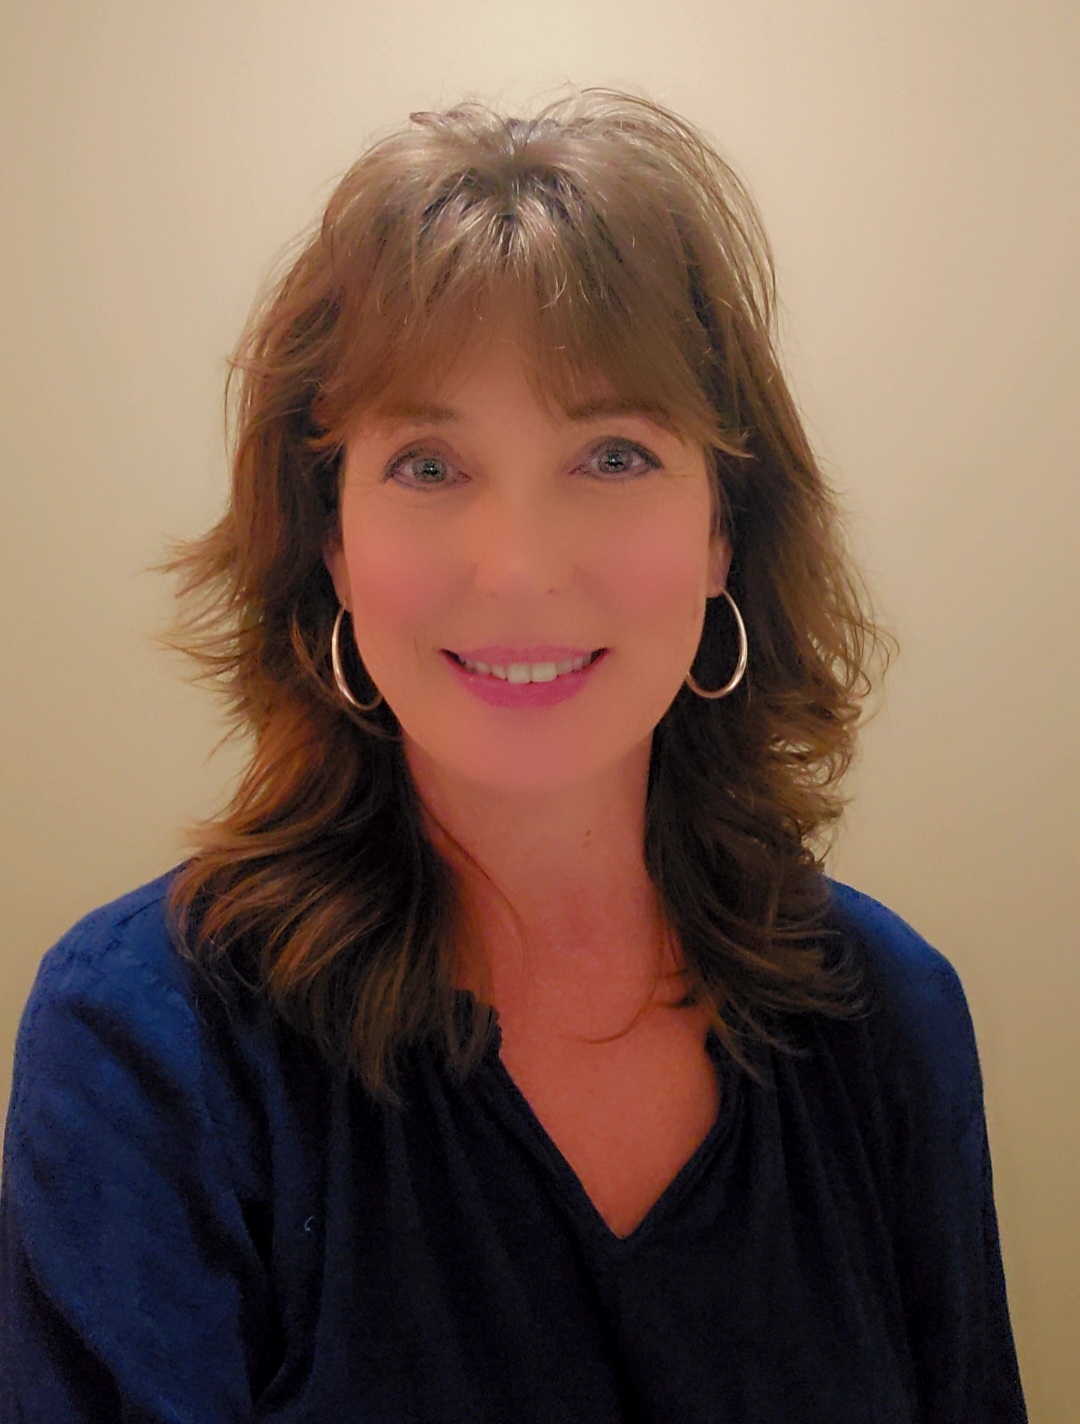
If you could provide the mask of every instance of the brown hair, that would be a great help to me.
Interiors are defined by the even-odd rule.
[[[463,1012],[453,973],[470,930],[457,871],[432,843],[388,705],[359,720],[337,696],[330,671],[330,635],[338,605],[322,554],[336,526],[343,441],[357,413],[427,391],[450,370],[491,299],[520,314],[537,390],[567,407],[599,370],[619,393],[649,404],[711,453],[715,519],[735,548],[728,586],[744,614],[752,659],[734,695],[710,702],[683,687],[654,732],[646,814],[645,863],[686,960],[687,1001],[705,1004],[724,1045],[747,1070],[750,1043],[785,1044],[775,1015],[791,1011],[850,1016],[863,1010],[855,964],[821,935],[828,894],[816,845],[843,809],[838,785],[849,764],[869,669],[886,649],[844,550],[835,501],[814,458],[774,352],[772,256],[740,179],[692,125],[644,97],[587,88],[522,121],[472,101],[442,114],[422,113],[372,146],[340,181],[319,224],[252,315],[232,364],[235,425],[231,502],[206,536],[179,546],[166,566],[180,575],[181,616],[174,638],[226,690],[234,726],[253,736],[253,757],[228,807],[201,827],[195,855],[177,872],[169,897],[183,951],[208,968],[235,971],[335,1059],[354,1068],[372,1096],[393,1100],[399,1050],[430,1038],[460,1072],[475,1064],[490,1036],[490,1015]],[[710,600],[694,676],[708,689],[727,680],[737,653],[730,612]],[[371,682],[353,652],[349,682],[369,701]]]

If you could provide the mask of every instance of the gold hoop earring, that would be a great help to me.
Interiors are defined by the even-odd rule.
[[[353,708],[360,713],[372,711],[383,701],[381,691],[371,704],[362,704],[356,699],[349,688],[345,677],[340,650],[340,631],[346,608],[341,605],[336,616],[331,639],[331,659],[335,684],[340,695]]]
[[[739,641],[739,652],[736,668],[730,680],[722,687],[714,691],[704,691],[696,682],[689,671],[684,679],[693,692],[706,699],[718,699],[728,696],[741,682],[746,671],[748,660],[748,640],[744,621],[734,600],[725,588],[721,592],[730,606],[735,618]]]

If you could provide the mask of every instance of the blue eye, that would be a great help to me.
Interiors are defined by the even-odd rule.
[[[592,458],[600,457],[600,467],[602,471],[609,474],[624,475],[630,478],[641,475],[645,470],[659,468],[660,461],[643,448],[630,441],[607,441],[595,449]],[[630,462],[635,459],[640,463],[636,470],[630,467]],[[616,464],[607,463],[610,456],[615,456]]]
[[[428,451],[414,450],[406,452],[394,460],[387,472],[387,478],[395,478],[395,472],[400,466],[412,467],[413,478],[415,482],[406,482],[405,487],[415,489],[440,486],[446,482],[438,477],[440,468],[444,468],[449,464],[443,457]]]
[[[593,468],[600,476],[615,476],[602,482],[614,483],[631,480],[660,467],[660,461],[648,451],[632,442],[620,439],[603,441],[593,449],[585,468]],[[441,488],[450,483],[444,472],[457,468],[450,461],[429,449],[419,448],[405,451],[393,461],[387,469],[385,477],[410,489]],[[411,476],[403,479],[397,474],[401,470],[408,471]]]

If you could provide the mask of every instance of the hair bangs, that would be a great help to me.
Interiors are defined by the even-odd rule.
[[[598,398],[614,398],[648,411],[686,440],[733,455],[742,454],[742,432],[722,420],[714,392],[713,348],[700,323],[683,253],[674,251],[668,214],[634,212],[632,232],[629,213],[599,213],[563,175],[538,168],[519,175],[508,193],[458,180],[438,197],[418,193],[406,221],[400,210],[382,234],[378,224],[342,274],[342,334],[346,342],[317,399],[316,408],[327,443],[340,444],[359,417],[416,400],[437,398],[474,353],[493,340],[513,343],[524,360],[536,396],[551,409],[570,411]]]

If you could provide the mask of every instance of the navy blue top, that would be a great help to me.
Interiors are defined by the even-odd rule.
[[[165,923],[167,876],[86,917],[45,956],[19,1028],[0,1197],[0,1415],[5,1424],[222,1424],[226,1421],[327,1424],[995,1424],[1026,1419],[1003,1280],[978,1054],[965,996],[953,966],[885,907],[833,883],[830,919],[864,961],[878,1006],[864,1021],[791,1016],[804,1057],[761,1049],[758,1086],[709,1038],[722,1092],[718,1122],[632,1235],[619,1239],[607,1226],[502,1065],[497,1040],[477,1072],[458,1083],[431,1047],[407,1055],[402,1108],[379,1107],[250,994],[225,1008],[172,946]]]

